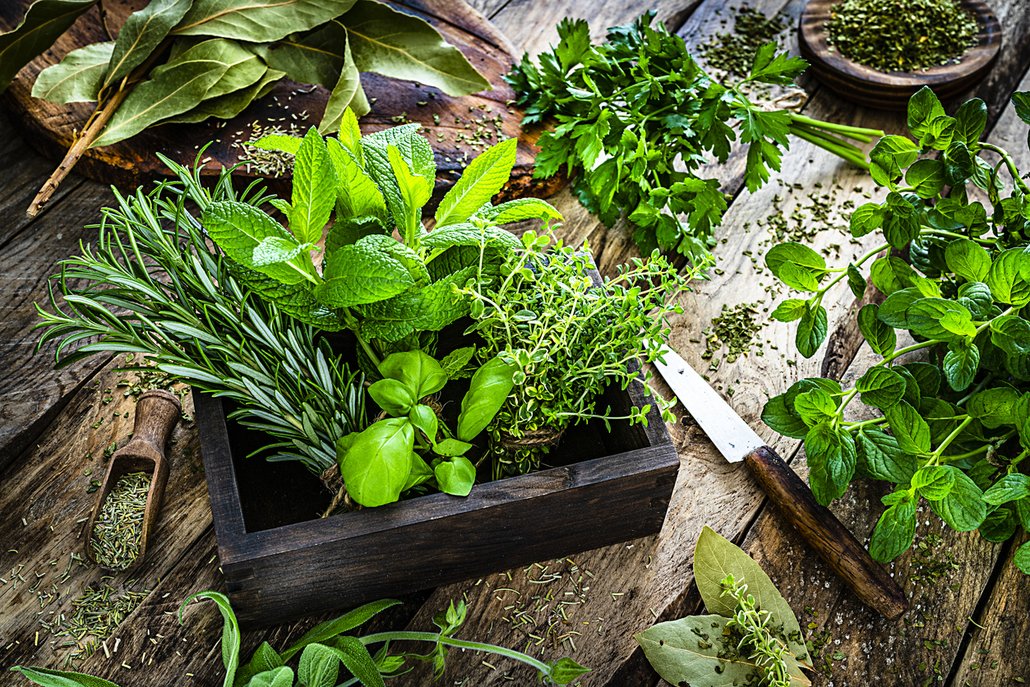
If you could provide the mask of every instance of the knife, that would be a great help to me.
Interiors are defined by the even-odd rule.
[[[743,462],[785,519],[795,527],[804,539],[852,590],[862,602],[888,619],[896,619],[907,609],[908,603],[903,591],[884,569],[872,559],[866,549],[828,509],[818,504],[810,489],[780,457],[752,430],[705,380],[675,352],[665,346],[661,357],[653,363],[680,401],[727,461],[731,463]]]

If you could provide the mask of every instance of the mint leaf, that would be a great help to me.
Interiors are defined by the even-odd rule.
[[[826,263],[822,256],[807,246],[797,243],[784,243],[773,247],[766,255],[765,260],[767,266],[773,274],[790,287],[804,291],[817,291],[819,287],[819,282],[827,272]]]
[[[495,206],[488,203],[484,205],[475,212],[470,219],[474,222],[478,220],[491,224],[500,225],[533,219],[561,221],[563,217],[555,208],[545,201],[537,198],[519,198]]]
[[[861,394],[861,400],[868,405],[884,410],[896,404],[903,398],[906,386],[904,378],[889,368],[879,366],[875,366],[868,369],[856,382],[856,388]]]
[[[986,249],[970,239],[957,239],[949,242],[945,250],[945,258],[949,269],[959,276],[970,282],[983,282],[991,267],[991,259]]]
[[[978,528],[987,516],[986,505],[983,500],[981,491],[972,480],[963,472],[956,470],[954,485],[946,497],[940,500],[928,500],[933,510],[953,529],[960,532],[971,531]]]
[[[1020,473],[1009,473],[996,482],[984,492],[983,499],[987,504],[996,506],[1026,498],[1030,498],[1030,476]]]
[[[861,308],[858,315],[858,323],[860,331],[872,350],[879,355],[885,356],[893,352],[896,346],[896,336],[893,328],[884,323],[879,317],[879,307],[875,304],[869,304]]]
[[[354,244],[342,247],[332,252],[324,273],[325,281],[315,289],[315,296],[330,307],[341,308],[384,300],[403,292],[415,284],[406,267],[397,260],[369,247]]]
[[[930,451],[931,437],[929,426],[916,409],[907,402],[902,401],[885,410],[885,414],[891,430],[898,442],[899,447],[906,452],[918,455],[925,454]]]
[[[869,546],[870,555],[876,560],[883,563],[890,562],[910,548],[914,539],[916,520],[916,504],[914,500],[906,500],[895,504],[886,509],[879,519],[873,531]]]
[[[277,222],[261,210],[249,205],[232,201],[217,201],[210,204],[201,216],[201,221],[208,235],[225,253],[229,258],[241,265],[255,270],[287,285],[298,284],[310,278],[304,275],[314,273],[314,267],[310,263],[310,257],[300,252],[285,263],[254,264],[255,253],[262,261],[274,245],[280,249],[297,244],[294,238]],[[271,243],[264,244],[265,248],[258,249],[266,239],[277,239]]]
[[[921,468],[912,477],[911,486],[917,490],[919,494],[928,500],[940,500],[946,497],[953,489],[957,474],[961,474],[957,469],[951,466],[932,465]]]
[[[809,304],[799,323],[795,337],[795,342],[799,352],[805,357],[812,357],[820,347],[828,332],[828,323],[826,310],[820,305],[813,306]]]
[[[918,467],[914,457],[902,451],[895,438],[878,429],[870,428],[862,428],[855,436],[859,464],[863,471],[873,478],[898,484],[907,484]]]
[[[949,349],[942,362],[942,367],[946,379],[950,387],[956,391],[964,391],[971,385],[979,368],[980,360],[980,352],[978,347],[969,340],[962,339],[953,341],[949,345]]]
[[[828,421],[811,428],[805,437],[804,444],[807,462],[810,469],[809,480],[813,495],[820,504],[827,505],[833,500],[843,495],[854,474],[857,458],[854,440],[849,433],[835,429]]]
[[[328,222],[336,200],[336,179],[324,141],[316,129],[312,126],[304,137],[296,155],[292,183],[291,208],[288,218],[290,229],[296,238],[303,243],[317,243],[322,237],[323,229]]]
[[[489,202],[501,189],[509,179],[516,160],[517,139],[508,139],[491,147],[476,157],[463,172],[461,177],[442,199],[436,213],[436,226],[441,227],[466,221],[485,203]]]

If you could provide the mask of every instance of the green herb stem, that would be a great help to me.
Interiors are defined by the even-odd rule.
[[[814,119],[797,113],[791,112],[789,116],[793,123],[805,125],[814,129],[836,132],[846,137],[866,143],[882,137],[886,133],[882,130],[860,127]]]
[[[1025,194],[1030,194],[1030,188],[1022,177],[1014,160],[1010,154],[1005,150],[992,144],[985,142],[980,142],[981,149],[989,150],[999,155],[1004,162],[1012,177],[1014,184]]]
[[[365,636],[358,639],[366,646],[376,644],[403,641],[425,642],[452,647],[477,651],[503,656],[525,664],[537,670],[545,677],[550,677],[552,669],[550,665],[531,656],[509,648],[496,645],[447,637],[437,633],[417,631],[388,631]]]
[[[973,418],[967,415],[960,423],[941,443],[931,455],[928,464],[934,465],[938,464],[943,453],[958,437],[961,433],[969,424],[973,422]]]

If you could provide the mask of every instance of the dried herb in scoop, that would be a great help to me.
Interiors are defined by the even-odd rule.
[[[133,563],[139,555],[147,496],[151,480],[150,475],[144,472],[134,472],[122,475],[105,498],[91,536],[90,546],[97,563],[111,570],[123,570]]]
[[[956,0],[846,0],[832,7],[831,18],[827,25],[831,44],[843,55],[859,63],[884,72],[900,71],[905,72],[923,70],[948,63],[958,58],[976,43],[979,26],[973,15]]]

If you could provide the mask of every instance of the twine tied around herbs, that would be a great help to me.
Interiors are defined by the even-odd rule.
[[[524,432],[517,437],[503,430],[500,433],[499,443],[502,448],[509,450],[526,449],[530,450],[553,447],[559,443],[565,430],[546,427],[540,429]]]

